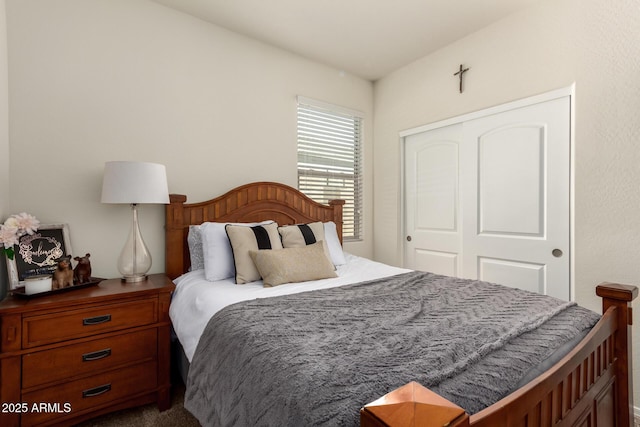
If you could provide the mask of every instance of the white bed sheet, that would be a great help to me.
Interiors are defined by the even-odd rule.
[[[169,311],[175,332],[183,347],[186,357],[191,361],[199,340],[209,320],[216,312],[229,305],[246,300],[284,295],[319,289],[325,289],[405,273],[411,270],[391,266],[353,255],[345,252],[346,264],[337,267],[337,278],[295,283],[291,283],[269,288],[263,287],[262,280],[241,285],[236,285],[233,278],[212,282],[205,279],[204,270],[198,270],[187,273],[175,279],[176,289],[173,295]]]

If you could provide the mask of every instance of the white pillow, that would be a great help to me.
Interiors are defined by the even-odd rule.
[[[235,267],[232,249],[225,228],[227,224],[243,226],[251,226],[269,224],[275,222],[270,220],[259,223],[228,223],[206,222],[200,225],[200,230],[204,261],[205,278],[210,281],[214,281],[221,280],[235,276]]]
[[[331,260],[335,266],[342,265],[346,264],[346,260],[343,251],[337,232],[336,224],[331,221],[323,224],[324,225],[325,241],[327,245],[331,259]]]

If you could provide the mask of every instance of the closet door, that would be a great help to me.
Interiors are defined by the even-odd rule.
[[[461,179],[464,183],[462,204],[466,206],[463,223],[464,273],[466,277],[495,282],[557,297],[566,300],[570,299],[569,259],[570,239],[570,109],[569,96],[465,122],[461,163]]]
[[[405,178],[406,222],[407,230],[411,230],[405,237],[405,265],[409,268],[457,277],[460,273],[461,229],[459,194],[459,156],[462,132],[462,125],[458,124],[410,136],[405,139]]]
[[[410,268],[461,277],[490,281],[554,296],[566,300],[570,300],[570,151],[570,100],[568,96],[462,122],[458,124],[405,137],[405,265]]]

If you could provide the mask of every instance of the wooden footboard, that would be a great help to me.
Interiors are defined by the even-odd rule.
[[[596,292],[603,300],[603,317],[583,340],[575,348],[553,367],[525,386],[480,412],[471,416],[452,403],[416,383],[410,383],[365,406],[361,411],[361,427],[442,426],[510,427],[515,426],[631,426],[633,421],[633,389],[631,373],[631,301],[637,297],[638,289],[634,286],[604,283],[596,287]]]

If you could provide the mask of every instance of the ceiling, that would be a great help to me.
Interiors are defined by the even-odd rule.
[[[545,0],[260,0],[153,0],[159,3],[194,16],[227,29],[256,39],[369,80],[376,80],[413,61],[437,50],[517,11]]]

